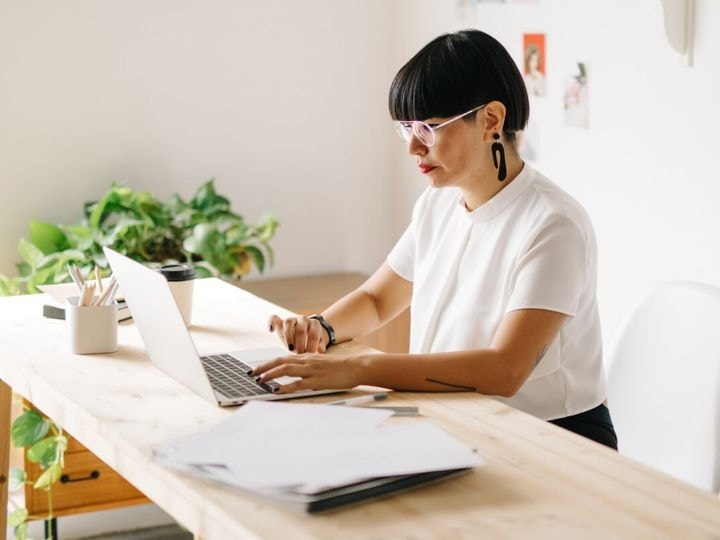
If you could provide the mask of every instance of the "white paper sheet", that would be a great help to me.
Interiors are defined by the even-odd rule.
[[[302,490],[309,493],[332,486],[340,486],[367,478],[479,466],[482,461],[473,450],[430,423],[420,422],[379,427],[380,423],[392,415],[392,411],[380,409],[319,405],[261,402],[250,402],[223,422],[204,432],[191,436],[156,449],[156,460],[167,465],[206,471],[206,476],[246,489],[261,490],[302,486]]]

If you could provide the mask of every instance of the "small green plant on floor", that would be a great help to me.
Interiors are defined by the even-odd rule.
[[[39,464],[42,471],[38,477],[33,479],[27,478],[25,471],[19,468],[11,468],[9,474],[9,490],[13,491],[22,488],[27,484],[32,485],[34,489],[44,490],[47,494],[48,502],[48,514],[44,516],[30,516],[27,509],[23,507],[15,509],[8,517],[8,526],[14,527],[16,540],[23,540],[27,539],[27,531],[29,520],[34,519],[52,520],[54,518],[53,509],[52,488],[60,480],[64,463],[64,457],[68,443],[68,439],[59,425],[32,409],[27,409],[14,420],[11,429],[11,439],[14,446],[25,449],[25,456],[29,461]]]
[[[96,264],[102,269],[107,269],[107,262],[101,248],[108,246],[139,261],[156,263],[185,262],[192,263],[199,277],[216,276],[235,281],[247,274],[254,266],[261,272],[275,260],[270,244],[279,223],[273,215],[263,216],[256,225],[246,223],[242,216],[232,211],[230,201],[215,191],[213,179],[201,186],[190,200],[186,201],[176,194],[166,201],[161,201],[148,192],[114,184],[100,200],[85,203],[82,220],[76,225],[63,226],[35,220],[29,222],[29,238],[19,240],[18,251],[22,260],[17,266],[19,276],[14,277],[0,276],[0,296],[39,292],[37,285],[69,282],[68,264],[76,265],[87,276]]]

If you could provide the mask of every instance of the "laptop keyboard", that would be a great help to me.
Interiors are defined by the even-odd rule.
[[[257,383],[254,378],[247,373],[254,368],[229,354],[216,354],[200,357],[213,388],[229,398],[241,398],[268,394],[273,392],[273,389],[279,387],[278,383],[271,381],[267,383]]]

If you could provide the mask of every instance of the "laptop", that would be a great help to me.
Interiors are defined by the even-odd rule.
[[[105,246],[104,252],[129,308],[151,361],[162,371],[205,399],[220,406],[234,406],[253,400],[277,400],[340,392],[347,389],[308,390],[287,394],[275,394],[272,389],[297,379],[290,377],[283,377],[260,384],[248,373],[255,366],[277,357],[290,354],[284,347],[274,347],[199,355],[166,279],[162,274]]]

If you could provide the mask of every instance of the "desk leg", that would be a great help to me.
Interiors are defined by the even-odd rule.
[[[4,381],[0,380],[0,540],[5,540],[7,531],[8,489],[10,444],[11,414],[12,390]]]

